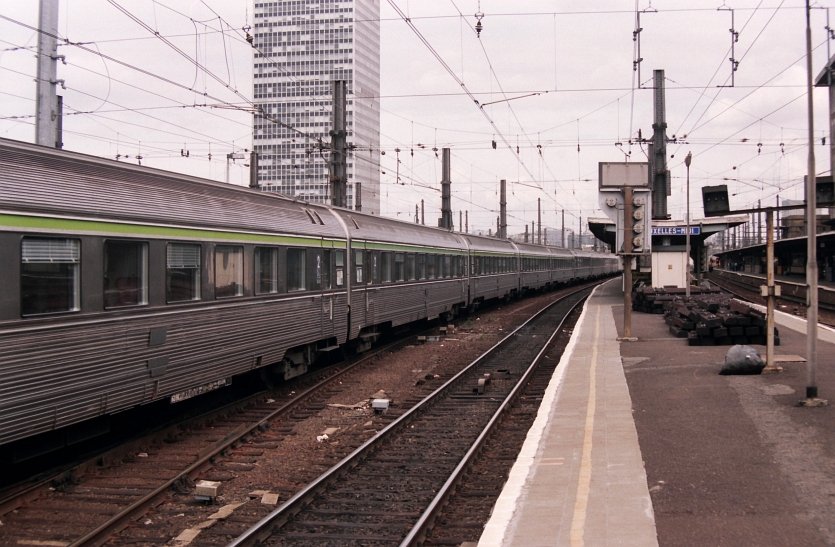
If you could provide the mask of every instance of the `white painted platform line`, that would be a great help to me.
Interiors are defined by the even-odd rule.
[[[492,511],[490,519],[486,525],[478,544],[481,547],[498,547],[505,545],[504,540],[532,469],[534,463],[552,465],[558,461],[564,464],[564,458],[545,458],[545,462],[536,459],[544,432],[550,420],[550,416],[555,406],[555,402],[572,354],[579,338],[577,329],[575,329],[546,391],[536,417],[527,435],[516,461],[513,466],[503,489]],[[585,305],[577,324],[582,324],[589,307]]]
[[[627,545],[644,546],[657,545],[654,517],[631,409],[631,401],[624,376],[611,306],[619,303],[617,285],[608,283],[594,292],[586,305],[570,342],[563,356],[508,481],[480,540],[479,546]]]
[[[591,485],[592,465],[592,451],[596,409],[597,405],[596,396],[597,390],[596,386],[598,355],[598,342],[600,338],[600,306],[594,306],[594,334],[589,371],[588,392],[588,400],[586,412],[580,468],[570,532],[570,542],[572,546],[583,545],[588,505]]]
[[[784,326],[792,330],[803,334],[807,333],[807,322],[805,317],[799,317],[779,310],[775,310],[775,322],[777,325]],[[826,325],[819,324],[817,332],[818,340],[830,343],[835,343],[835,329]],[[766,306],[746,302],[742,302],[745,304],[766,314]]]

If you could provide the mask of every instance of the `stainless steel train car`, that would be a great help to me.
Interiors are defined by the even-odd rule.
[[[304,372],[320,356],[341,347],[366,348],[384,329],[426,318],[451,317],[488,299],[505,298],[577,279],[614,274],[621,268],[614,255],[576,252],[440,230],[330,207],[317,206],[258,191],[93,157],[0,139],[0,344],[0,446],[152,402],[177,402],[230,384],[236,376],[259,369],[287,379]]]

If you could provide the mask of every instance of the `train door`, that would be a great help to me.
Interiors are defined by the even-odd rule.
[[[330,339],[336,335],[334,320],[336,313],[336,296],[333,291],[334,285],[334,251],[330,248],[323,248],[320,253],[316,255],[315,274],[320,293],[321,307],[321,330],[323,339]]]
[[[369,316],[369,323],[372,324],[376,323],[380,320],[379,316],[382,315],[382,308],[381,304],[382,296],[381,294],[383,278],[382,273],[382,255],[380,251],[369,251],[366,252],[367,272],[369,287],[367,312]]]
[[[367,249],[367,243],[354,240],[352,247],[351,268],[349,273],[352,281],[352,317],[354,324],[361,329],[370,324],[369,313],[371,303],[368,289],[367,266],[368,258],[371,253]]]

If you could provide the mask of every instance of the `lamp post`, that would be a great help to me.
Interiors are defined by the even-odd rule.
[[[690,183],[690,168],[692,157],[692,155],[689,151],[684,161],[686,166],[686,246],[685,269],[685,293],[686,299],[690,297],[689,262],[691,253],[690,248],[690,195],[689,191]]]

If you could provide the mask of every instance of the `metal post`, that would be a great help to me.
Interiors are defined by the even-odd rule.
[[[230,162],[233,162],[238,159],[245,159],[245,155],[244,152],[231,152],[226,155],[226,161],[227,159],[226,168],[226,177],[225,182],[228,183],[230,182]]]
[[[252,151],[250,155],[250,178],[249,187],[255,189],[259,188],[258,173],[258,152]]]
[[[774,243],[774,210],[769,208],[766,213],[766,258],[767,264],[766,271],[767,275],[766,282],[767,306],[766,325],[767,332],[766,337],[766,365],[762,373],[773,373],[782,371],[782,367],[775,365],[774,358],[774,322],[775,300]]]
[[[40,0],[39,11],[39,23],[37,65],[36,94],[36,116],[35,121],[36,143],[43,146],[56,147],[58,139],[57,132],[57,93],[56,89],[57,81],[57,40],[59,11],[58,0]]]
[[[501,178],[500,183],[500,237],[507,238],[507,232],[506,209],[507,205],[506,196],[506,180]]]
[[[330,179],[331,205],[338,207],[346,207],[347,165],[347,145],[346,136],[347,102],[346,82],[341,80],[333,81],[333,101],[332,128],[330,132],[331,140],[331,175]]]
[[[439,225],[440,227],[448,230],[452,229],[451,193],[451,179],[450,175],[451,169],[450,152],[450,148],[442,148],[442,177],[441,184],[442,192],[441,217]]]
[[[421,199],[420,207],[421,215],[421,225],[425,225],[425,216],[424,199]]]
[[[565,213],[564,208],[561,212],[562,219],[561,226],[561,247],[565,249]]]
[[[361,182],[355,182],[354,186],[355,190],[354,201],[354,210],[361,212],[362,210],[362,186]]]
[[[465,211],[465,233],[469,233],[468,218],[468,211]]]
[[[762,243],[761,220],[761,211],[760,213],[761,205],[761,200],[758,199],[757,208],[758,208],[757,215],[757,243],[758,245]]]
[[[654,131],[652,142],[653,147],[651,156],[652,160],[652,214],[654,219],[668,219],[667,199],[669,184],[669,175],[667,169],[666,143],[667,139],[666,134],[667,125],[665,117],[665,92],[664,87],[665,79],[663,70],[653,70],[654,98],[654,122],[652,126]]]
[[[633,190],[630,186],[623,189],[624,197],[624,222],[623,249],[624,293],[624,313],[623,318],[624,322],[623,335],[622,339],[629,340],[633,340],[632,331],[632,273],[631,269],[632,255],[633,207]]]
[[[63,149],[63,96],[58,95],[56,99],[56,124],[55,147],[59,149]]]
[[[780,199],[779,194],[776,197],[776,205],[778,209],[776,213],[776,217],[775,224],[777,234],[776,239],[782,239],[782,232],[780,228],[780,224],[781,220],[779,208],[780,206]]]
[[[542,235],[541,212],[541,198],[537,198],[537,211],[538,215],[537,220],[537,244],[541,245],[542,241]]]
[[[806,399],[801,402],[805,406],[820,406],[828,403],[824,400],[818,398],[818,391],[816,383],[817,341],[818,317],[818,270],[816,250],[816,182],[814,144],[813,102],[810,12],[809,0],[806,0],[806,44],[808,139],[808,165],[805,189],[806,196],[807,246],[807,262],[806,266],[807,288],[807,334],[806,338],[807,354],[807,376]]]
[[[690,299],[690,276],[689,265],[691,252],[690,241],[690,194],[689,190],[690,186],[690,167],[692,159],[692,155],[689,151],[685,158],[686,172],[686,244],[685,277],[685,294],[686,298]]]

